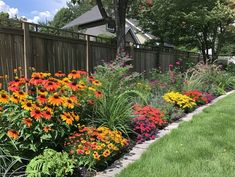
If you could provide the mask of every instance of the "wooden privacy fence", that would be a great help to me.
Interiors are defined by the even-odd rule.
[[[37,71],[41,71],[54,73],[60,70],[67,73],[73,69],[83,69],[93,73],[94,67],[104,62],[108,62],[115,59],[116,48],[114,43],[112,41],[99,37],[58,29],[20,21],[14,21],[14,24],[7,24],[0,21],[0,76],[7,75],[10,80],[13,79],[13,69],[20,66],[24,69],[26,77],[29,73],[29,67],[34,67]],[[131,55],[133,59],[131,62],[134,71],[141,72],[148,72],[155,68],[160,68],[164,71],[168,69],[169,64],[174,64],[177,60],[182,59],[189,60],[196,63],[202,59],[199,54],[178,51],[171,48],[163,48],[155,47],[155,48],[137,45],[139,46],[131,46],[127,47],[127,52]]]

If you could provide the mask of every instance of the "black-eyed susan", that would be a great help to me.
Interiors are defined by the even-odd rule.
[[[14,92],[13,95],[14,96],[21,100],[24,100],[28,95],[28,94],[22,91],[16,91],[18,92]]]
[[[23,119],[22,123],[26,125],[27,127],[31,127],[33,122],[31,118],[23,118]]]
[[[49,126],[44,126],[43,129],[44,132],[47,133],[50,131],[51,131],[51,127]]]
[[[98,152],[96,151],[94,151],[93,156],[94,159],[99,160],[100,160],[100,156]]]
[[[48,93],[46,89],[45,88],[41,88],[38,90],[38,94],[47,95],[48,95]]]
[[[95,94],[96,97],[102,97],[103,96],[102,92],[98,91],[96,91]]]
[[[30,112],[30,116],[36,119],[37,120],[41,119],[43,116],[42,112],[38,109],[35,109]]]
[[[19,99],[15,96],[13,94],[10,98],[10,101],[13,103],[18,104],[19,103]]]
[[[39,95],[38,95],[37,99],[39,103],[43,104],[47,103],[47,100],[46,95],[42,94],[41,94]]]
[[[78,84],[75,82],[71,82],[66,85],[74,91],[77,91],[78,89]]]
[[[79,115],[76,114],[78,113],[72,112],[71,114],[74,119],[74,120],[79,121],[80,119]]]
[[[96,86],[101,86],[102,85],[100,81],[98,80],[94,80],[93,79],[92,84]]]
[[[61,114],[61,119],[69,125],[72,125],[74,120],[74,119],[71,114],[72,113],[64,112],[65,113]]]
[[[8,130],[7,133],[8,137],[9,137],[15,140],[19,138],[19,133],[15,130]]]
[[[78,71],[74,70],[73,69],[69,75],[68,73],[68,78],[77,79],[81,77],[80,73]]]
[[[73,101],[68,98],[67,97],[63,103],[63,106],[69,108],[69,109],[73,109],[74,107],[75,106]]]
[[[44,88],[49,91],[54,91],[56,90],[61,86],[57,83],[59,82],[47,81],[46,81],[44,85]]]
[[[108,157],[111,153],[110,154],[110,150],[106,149],[103,153],[104,158],[105,157]]]
[[[97,90],[93,87],[88,87],[88,90],[95,92]]]
[[[61,106],[64,102],[64,98],[58,95],[58,93],[56,93],[54,94],[48,98],[49,105],[50,104],[54,106]]]
[[[9,97],[7,93],[5,92],[1,92],[0,95],[0,103],[7,104],[9,101]]]
[[[57,71],[59,72],[55,73],[55,76],[58,77],[65,77],[67,75],[61,71]]]
[[[45,119],[50,120],[52,116],[52,112],[47,110],[45,111],[43,111],[42,114]]]
[[[32,102],[33,101],[28,100],[22,103],[22,108],[28,111],[31,111],[35,108]]]

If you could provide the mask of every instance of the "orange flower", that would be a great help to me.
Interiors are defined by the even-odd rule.
[[[72,124],[74,120],[74,119],[71,114],[67,112],[68,113],[64,112],[66,113],[61,114],[61,119],[67,123],[68,125],[72,125]]]
[[[94,151],[93,156],[94,159],[99,160],[100,160],[100,156],[97,151]]]
[[[104,157],[108,157],[110,155],[110,151],[108,149],[104,151],[103,154]]]
[[[31,127],[32,125],[32,119],[30,118],[23,118],[23,125],[24,123],[27,127]]]
[[[4,92],[3,91],[0,95],[0,103],[1,103],[5,104],[9,102],[9,96]]]
[[[95,94],[96,97],[102,97],[103,96],[102,92],[98,91],[96,91]]]
[[[35,118],[37,120],[41,119],[43,116],[40,110],[39,109],[35,109],[30,112],[31,117]]]
[[[49,126],[44,126],[43,131],[47,133],[50,131],[51,131],[51,127]]]
[[[32,77],[29,82],[31,84],[35,85],[39,85],[43,83],[44,81],[44,77],[42,73],[34,73],[33,72]]]
[[[12,95],[14,96],[11,96],[10,101],[16,104],[20,103],[19,102],[19,100],[16,96]]]
[[[47,99],[45,95],[44,94],[40,94],[37,98],[37,99],[41,104],[45,104],[47,101]]]
[[[45,119],[50,120],[52,116],[52,113],[49,111],[43,111],[43,113],[42,114]]]
[[[17,138],[18,140],[19,134],[16,130],[15,130],[8,130],[7,135],[11,138],[16,140]]]
[[[69,73],[68,78],[70,78],[77,79],[81,77],[80,73],[78,71],[74,70],[72,70],[70,74]]]
[[[73,109],[75,105],[74,104],[72,100],[68,99],[67,98],[63,104],[63,106],[69,108],[69,109]]]
[[[92,84],[96,86],[101,86],[102,85],[100,81],[96,80],[94,80],[93,79]]]
[[[48,101],[51,105],[55,106],[59,106],[63,104],[64,100],[62,97],[60,97],[56,92],[55,94],[49,97]]]
[[[58,83],[52,81],[49,81],[45,82],[44,86],[46,90],[50,91],[54,91],[58,89],[60,86]]]
[[[71,114],[74,119],[74,120],[79,121],[80,118],[78,114],[77,116],[77,113],[73,112]]]
[[[66,75],[61,71],[57,71],[59,72],[55,73],[55,76],[58,77],[65,77]]]
[[[27,97],[27,93],[20,91],[16,92],[14,92],[13,95],[14,96],[19,99],[22,100],[26,98]]]
[[[68,87],[72,89],[73,91],[77,91],[78,90],[78,86],[77,83],[73,82],[69,82],[71,83],[68,83]]]

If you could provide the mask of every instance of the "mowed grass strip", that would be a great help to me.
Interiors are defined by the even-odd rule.
[[[182,123],[179,128],[175,130],[170,134],[157,141],[142,155],[141,159],[130,165],[119,174],[118,177],[235,177],[235,94],[232,94],[215,104],[206,109],[201,113],[195,116],[192,121]]]

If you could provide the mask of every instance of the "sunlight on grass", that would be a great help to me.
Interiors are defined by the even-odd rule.
[[[235,177],[235,168],[234,170],[235,162],[235,116],[235,94],[233,94],[220,101],[214,105],[206,109],[200,114],[194,117],[194,119],[190,122],[186,122],[181,124],[179,129],[175,130],[169,135],[161,139],[152,145],[140,160],[132,164],[121,173],[118,177]]]

